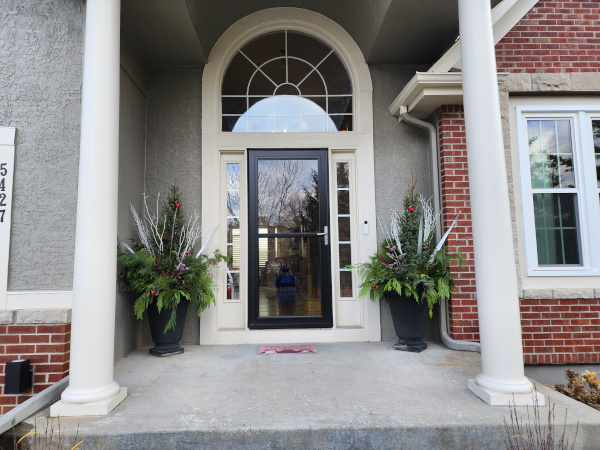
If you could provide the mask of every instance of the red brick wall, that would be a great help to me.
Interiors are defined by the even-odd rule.
[[[600,68],[600,1],[562,1],[540,0],[524,18],[496,45],[497,68],[499,72],[522,72],[531,73],[544,72],[548,73],[559,72],[597,72]]]
[[[479,336],[476,301],[475,296],[475,279],[468,179],[463,107],[458,106],[441,106],[438,117],[438,129],[439,133],[443,224],[445,231],[451,224],[460,210],[462,213],[453,231],[449,236],[446,244],[451,252],[461,250],[464,257],[464,267],[453,266],[451,271],[456,279],[456,286],[452,293],[452,300],[450,304],[450,337],[460,340],[479,341]]]
[[[69,371],[71,324],[14,324],[12,325],[0,325],[0,414],[4,414],[29,398],[65,377]],[[32,389],[18,395],[4,395],[5,365],[7,361],[21,358],[30,359],[34,375],[34,383]]]
[[[524,359],[526,364],[547,364],[554,363],[558,364],[579,363],[600,363],[600,299],[562,299],[558,300],[544,299],[523,299],[521,303]]]

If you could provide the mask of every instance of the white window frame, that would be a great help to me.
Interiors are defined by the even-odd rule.
[[[591,122],[596,119],[600,120],[600,108],[588,105],[575,105],[567,107],[549,106],[516,106],[519,153],[519,164],[520,168],[527,271],[527,276],[600,276],[600,208],[598,196],[600,191],[597,184]],[[539,265],[538,260],[534,214],[533,209],[533,193],[542,192],[573,192],[577,194],[577,202],[581,265]],[[575,188],[540,190],[542,189],[532,189],[530,167],[527,125],[527,120],[552,120],[569,119],[572,126]]]

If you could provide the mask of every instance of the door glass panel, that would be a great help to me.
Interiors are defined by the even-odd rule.
[[[329,226],[327,182],[327,149],[287,150],[251,150],[247,151],[249,156],[249,300],[249,329],[278,328],[331,327],[333,323],[331,296],[331,253],[329,239]]]
[[[301,316],[322,315],[320,290],[321,280],[320,251],[318,237],[260,237],[259,242],[259,248],[267,248],[268,257],[262,267],[258,267],[259,291],[259,316]]]
[[[258,161],[258,227],[266,229],[265,233],[312,232],[319,231],[318,202],[318,162],[314,160],[280,160],[264,159]]]

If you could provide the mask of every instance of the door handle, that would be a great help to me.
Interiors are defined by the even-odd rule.
[[[324,236],[324,245],[328,246],[328,226],[324,226],[324,231],[321,233],[317,233],[317,236]]]

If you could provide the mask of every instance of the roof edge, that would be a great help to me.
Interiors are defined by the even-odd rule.
[[[504,0],[492,10],[492,16],[494,44],[497,44],[538,2],[538,0]],[[435,63],[431,67],[427,72],[447,72],[453,68],[461,68],[460,45],[460,41],[458,38],[454,45]]]

